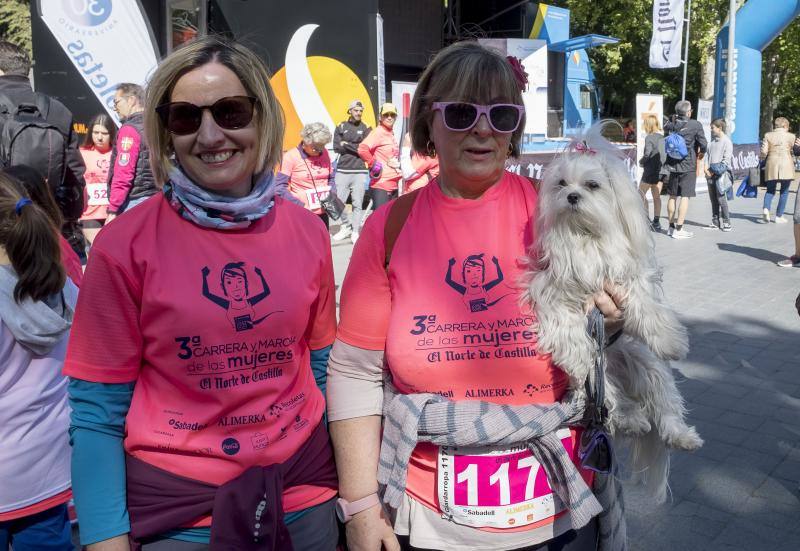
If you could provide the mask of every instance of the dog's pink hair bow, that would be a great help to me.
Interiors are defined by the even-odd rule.
[[[513,56],[507,56],[506,59],[511,67],[520,90],[521,91],[526,91],[528,84],[528,75],[519,59]]]
[[[596,154],[596,150],[589,147],[585,141],[580,141],[575,144],[574,148],[576,152],[593,155]]]

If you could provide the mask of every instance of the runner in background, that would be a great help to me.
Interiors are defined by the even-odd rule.
[[[148,551],[269,548],[302,551],[335,551],[338,535],[334,509],[337,481],[324,417],[325,368],[335,332],[335,291],[329,235],[316,216],[277,194],[273,169],[280,160],[284,128],[281,108],[269,84],[270,75],[259,57],[243,45],[205,36],[184,45],[160,62],[149,82],[145,127],[154,177],[164,190],[98,233],[88,265],[65,368],[70,380],[73,485],[82,541],[93,551],[128,549],[129,534]]]
[[[144,90],[141,86],[131,83],[122,83],[117,87],[114,100],[114,107],[123,123],[119,130],[113,149],[110,164],[108,187],[108,202],[106,223],[111,222],[115,217],[139,204],[157,192],[151,169],[147,143],[143,139],[144,112],[143,114]]]
[[[379,207],[397,196],[399,182],[402,176],[400,169],[399,148],[393,132],[393,127],[397,118],[397,108],[391,103],[384,103],[379,110],[380,124],[361,143],[358,148],[358,154],[368,166],[371,179],[370,188],[373,205],[373,212],[377,211]]]
[[[59,260],[60,253],[58,229],[44,210],[32,202],[6,174],[0,174],[0,443],[0,549],[69,551],[73,549],[67,503],[71,497],[69,434],[69,410],[67,402],[67,380],[61,373],[78,289],[67,278]]]
[[[93,243],[95,237],[105,222],[107,216],[108,196],[107,183],[111,157],[112,144],[115,142],[116,126],[107,114],[99,114],[93,118],[89,125],[89,130],[80,151],[87,169],[84,175],[86,183],[85,209],[81,219],[84,235],[89,245]]]
[[[358,146],[372,129],[362,121],[363,111],[363,104],[358,100],[352,100],[348,107],[349,118],[337,126],[334,132],[333,150],[340,155],[336,164],[335,186],[338,197],[344,204],[350,196],[352,205],[352,213],[348,216],[346,212],[342,214],[340,230],[332,236],[332,241],[339,241],[350,237],[353,244],[357,241],[361,227],[362,217],[362,208],[367,184],[369,180],[367,167],[358,154]]]
[[[439,162],[435,155],[435,151],[430,154],[422,154],[412,150],[410,135],[405,133],[403,140],[401,151],[401,167],[403,178],[403,194],[405,194],[425,186],[437,177],[439,173]]]
[[[288,180],[287,185],[291,194],[309,210],[321,218],[328,228],[329,220],[327,213],[320,207],[320,200],[326,198],[331,191],[335,191],[334,179],[335,173],[332,166],[330,157],[325,146],[331,141],[331,134],[328,128],[321,122],[306,124],[301,131],[301,141],[298,146],[285,152],[281,161],[279,174],[284,175]]]

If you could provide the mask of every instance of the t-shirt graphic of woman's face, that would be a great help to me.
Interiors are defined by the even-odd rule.
[[[229,296],[234,302],[243,302],[247,297],[247,285],[246,276],[228,273],[226,273],[223,282],[223,288],[227,296]]]

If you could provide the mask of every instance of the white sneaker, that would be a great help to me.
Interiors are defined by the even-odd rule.
[[[779,224],[788,223],[788,220],[782,216],[776,216],[774,220],[774,222]]]
[[[346,226],[342,226],[337,233],[330,238],[334,241],[341,241],[345,239],[351,235],[351,229]]]
[[[668,229],[667,234],[671,238],[675,230],[675,228],[670,226]]]
[[[671,237],[674,239],[688,239],[693,237],[693,233],[682,229],[677,231],[677,229],[672,233]]]
[[[770,221],[770,212],[767,208],[763,208],[762,214],[762,218],[765,223],[769,223]]]
[[[353,245],[355,245],[359,237],[359,233],[354,231],[354,232],[351,233],[350,238]]]

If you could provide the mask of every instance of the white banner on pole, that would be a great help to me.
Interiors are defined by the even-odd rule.
[[[649,65],[653,68],[671,68],[678,67],[681,63],[681,50],[684,14],[684,0],[654,0],[652,21],[653,27],[649,57]]]
[[[152,34],[139,2],[134,0],[38,0],[42,19],[95,95],[103,105],[110,116],[119,123],[113,104],[115,90],[120,83],[129,82],[144,85],[151,71],[156,67],[158,58]]]
[[[642,174],[642,167],[639,166],[638,161],[643,157],[646,132],[644,126],[645,119],[649,116],[655,116],[658,121],[660,128],[663,122],[663,96],[650,94],[637,94],[636,99],[636,125],[637,135],[636,170],[636,181],[640,182]]]

